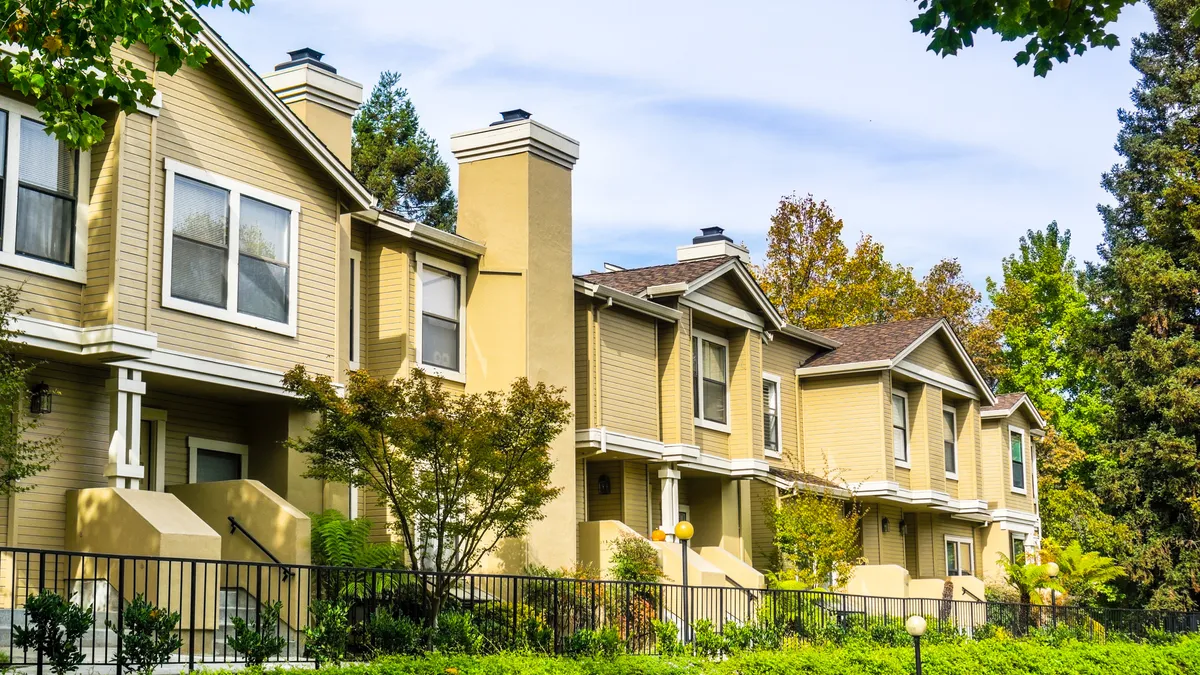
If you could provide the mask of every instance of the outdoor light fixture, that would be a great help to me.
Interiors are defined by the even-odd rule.
[[[656,528],[651,533],[651,540],[655,542],[664,542],[666,539],[666,533],[662,529]]]
[[[1050,590],[1051,596],[1052,627],[1057,628],[1057,613],[1056,590],[1052,582]],[[1047,576],[1053,581],[1059,574],[1060,570],[1059,565],[1052,561],[1047,564],[1046,569]]]
[[[882,533],[888,533],[890,529],[890,523],[888,518],[884,517],[881,522]]]
[[[913,637],[915,654],[915,669],[916,675],[922,675],[922,665],[920,647],[920,639],[927,629],[927,622],[921,615],[912,615],[906,620],[905,625],[906,631]]]
[[[611,493],[611,481],[607,474],[600,476],[598,480],[598,491],[600,495],[607,495]]]
[[[35,415],[44,414],[52,413],[52,402],[53,394],[51,388],[44,381],[32,388],[30,395],[30,413]]]
[[[907,536],[907,524],[906,520],[902,518],[899,524],[899,531],[902,536]]]
[[[689,522],[684,520],[677,523],[673,532],[682,545],[681,554],[682,558],[681,565],[682,571],[681,575],[682,595],[683,640],[686,645],[690,640],[689,628],[691,624],[688,582],[688,556],[689,540],[694,536],[694,526]]]

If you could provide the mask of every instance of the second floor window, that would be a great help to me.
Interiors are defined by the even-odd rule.
[[[295,261],[297,253],[298,203],[213,174],[168,160],[167,235],[164,239],[164,306],[219,319],[294,336],[296,318],[295,303],[297,280]]]
[[[892,393],[892,417],[894,457],[897,462],[907,463],[909,459],[908,442],[907,397],[901,394]]]
[[[781,452],[780,403],[780,378],[765,374],[762,383],[764,434],[764,453],[773,456],[779,456]]]
[[[723,339],[704,334],[695,334],[693,338],[693,379],[694,413],[697,425],[714,427],[721,430],[728,430],[728,343]]]
[[[1014,429],[1010,429],[1011,468],[1012,470],[1012,490],[1020,492],[1024,492],[1025,488],[1025,458],[1024,435],[1021,431]]]
[[[943,425],[944,449],[945,471],[948,478],[957,478],[957,436],[956,413],[953,409],[945,409],[943,412]]]
[[[462,381],[464,374],[465,345],[463,327],[465,309],[463,289],[464,268],[418,253],[417,273],[418,283],[417,306],[418,314],[417,341],[418,359],[420,366],[432,375]]]

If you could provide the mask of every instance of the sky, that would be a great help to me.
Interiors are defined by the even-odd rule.
[[[1021,234],[1055,220],[1074,233],[1072,250],[1080,260],[1094,260],[1103,229],[1095,205],[1108,201],[1099,179],[1114,163],[1118,108],[1126,106],[1137,75],[1128,62],[1131,38],[1154,25],[1144,4],[1127,9],[1116,26],[1120,48],[1087,52],[1039,78],[1011,61],[1018,46],[981,34],[975,47],[945,60],[926,50],[927,38],[910,31],[916,3],[905,0],[743,2],[548,2],[411,2],[407,0],[259,0],[249,15],[207,9],[204,16],[257,71],[266,73],[297,47],[317,48],[341,74],[371,87],[382,70],[399,71],[425,127],[454,171],[448,136],[499,120],[499,111],[518,108],[582,144],[574,174],[574,267],[581,274],[609,262],[628,267],[673,262],[677,245],[687,244],[700,228],[717,224],[761,261],[770,217],[782,196],[796,192],[826,199],[846,225],[842,236],[851,244],[866,232],[884,244],[887,257],[922,274],[941,258],[957,258],[977,288],[1001,272],[1001,258],[1015,251]]]

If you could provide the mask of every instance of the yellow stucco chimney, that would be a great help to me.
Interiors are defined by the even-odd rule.
[[[324,54],[309,48],[287,52],[292,59],[276,66],[274,71],[263,76],[263,79],[280,98],[346,166],[350,166],[351,140],[351,120],[362,101],[363,85],[337,74],[336,68],[321,60]]]
[[[486,245],[486,251],[470,280],[467,308],[467,352],[468,390],[506,390],[514,379],[521,376],[565,389],[568,400],[574,403],[574,297],[572,267],[572,200],[571,171],[578,157],[578,142],[531,119],[528,112],[516,110],[502,113],[503,120],[483,129],[454,134],[450,146],[459,163],[459,200],[457,233]],[[572,425],[553,443],[554,481],[564,492],[546,511],[546,519],[536,525],[522,547],[504,547],[498,556],[507,570],[528,562],[537,562],[554,567],[573,563],[576,554],[574,429]]]

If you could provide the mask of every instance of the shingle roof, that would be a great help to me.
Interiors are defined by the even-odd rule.
[[[981,412],[996,411],[1008,411],[1015,407],[1026,394],[1023,392],[1016,392],[1014,393],[1003,394],[997,396],[995,404],[988,406],[981,407]]]
[[[587,274],[577,277],[589,282],[603,285],[633,295],[639,295],[649,287],[653,286],[676,283],[689,283],[696,280],[732,259],[729,255],[712,258],[609,272]]]
[[[939,322],[940,318],[920,318],[910,320],[860,326],[812,331],[817,334],[840,342],[841,346],[833,350],[816,356],[801,367],[808,368],[892,359]]]

